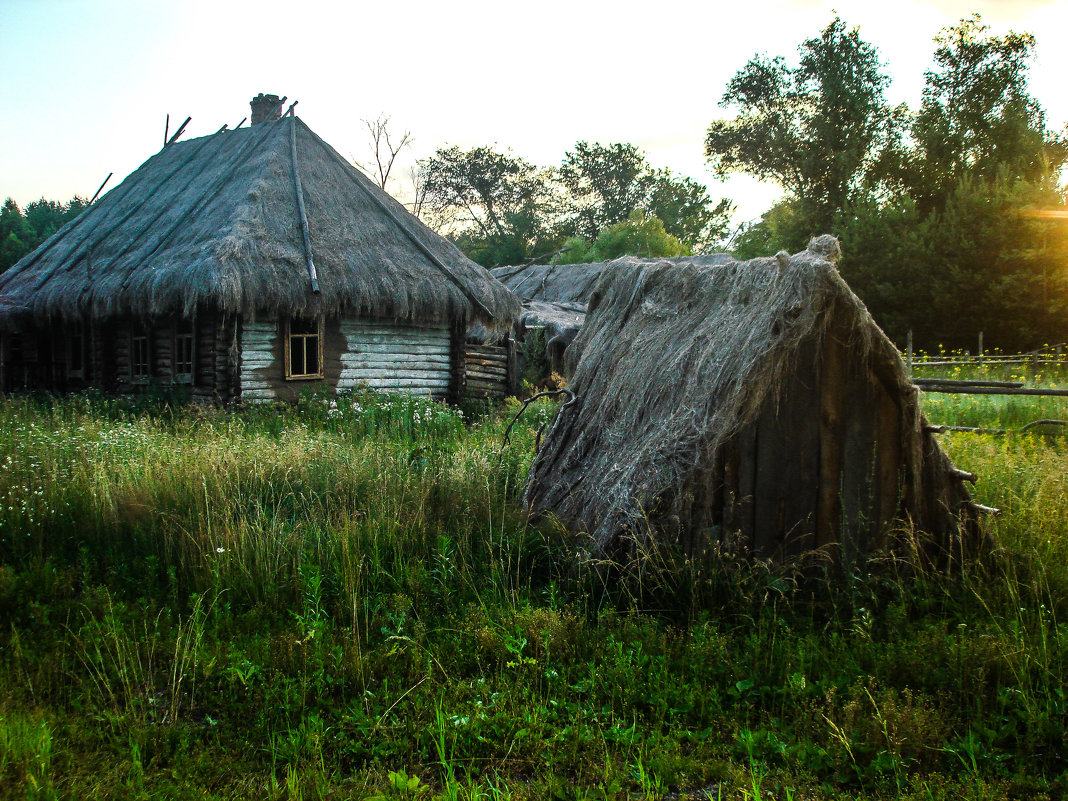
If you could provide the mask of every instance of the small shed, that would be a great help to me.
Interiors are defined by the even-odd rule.
[[[522,309],[516,324],[516,339],[525,341],[529,332],[540,331],[544,340],[545,359],[550,369],[562,375],[570,374],[571,365],[564,360],[564,353],[583,326],[591,297],[601,271],[612,261],[574,264],[539,264],[494,268],[491,273],[522,301]],[[719,264],[731,259],[725,253],[697,256],[669,258],[662,261],[674,264]]]
[[[975,508],[957,472],[929,433],[901,357],[834,267],[840,253],[836,238],[815,238],[805,252],[741,262],[727,259],[712,263],[616,260],[600,272],[585,325],[567,355],[576,365],[571,387],[576,398],[563,406],[548,431],[527,479],[524,498],[536,513],[552,512],[573,530],[589,533],[595,553],[610,554],[643,537],[669,538],[691,552],[712,546],[778,559],[826,546],[846,563],[877,544],[896,521],[908,520],[946,546],[961,534],[960,515],[974,521]]]
[[[179,388],[205,401],[294,399],[308,389],[335,391],[361,387],[459,400],[466,396],[466,329],[476,323],[490,329],[509,329],[520,307],[517,299],[485,270],[423,224],[322,140],[275,95],[260,95],[252,100],[252,125],[164,146],[124,181],[0,277],[0,385],[3,389],[65,391],[90,387],[128,395],[148,387]]]

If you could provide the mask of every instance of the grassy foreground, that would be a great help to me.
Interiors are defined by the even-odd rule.
[[[944,442],[959,466],[979,473],[978,500],[1005,511],[994,527],[1000,551],[945,577],[911,558],[908,542],[841,577],[814,578],[789,568],[722,560],[698,567],[655,553],[646,567],[604,582],[578,558],[582,548],[549,524],[528,524],[517,501],[539,428],[555,407],[533,405],[502,450],[502,433],[515,407],[480,418],[423,401],[358,396],[335,402],[311,398],[296,408],[240,411],[133,407],[96,398],[0,401],[0,798],[585,799],[1061,798],[1068,787],[1068,453],[1064,437],[945,435]],[[1068,418],[1063,401],[927,397],[925,407],[933,422],[1008,427],[1039,417]]]

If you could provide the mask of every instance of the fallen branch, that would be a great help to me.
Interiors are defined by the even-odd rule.
[[[1033,427],[1041,425],[1049,425],[1068,426],[1068,421],[1052,419],[1043,419],[1030,422],[1017,430],[1017,433],[1022,433]]]
[[[978,478],[977,474],[956,468],[951,468],[949,472],[951,476],[963,481],[967,481],[973,484],[977,483]]]
[[[1005,429],[991,429],[978,427],[939,425],[924,425],[924,431],[928,433],[962,432],[971,433],[997,435],[1003,435],[1009,432]]]
[[[532,402],[543,397],[555,397],[565,393],[570,397],[561,408],[561,412],[577,400],[577,396],[568,388],[560,388],[562,389],[541,392],[531,396],[523,401],[523,405],[513,418],[506,429],[500,450],[499,459],[503,454],[503,450],[508,444],[511,431],[514,426],[521,416]]]

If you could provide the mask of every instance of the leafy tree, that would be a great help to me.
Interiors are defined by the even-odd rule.
[[[698,249],[709,247],[726,232],[732,205],[726,198],[714,205],[706,187],[687,177],[677,177],[667,170],[654,170],[640,150],[632,144],[617,143],[605,145],[580,141],[566,154],[559,170],[559,180],[567,195],[567,218],[564,225],[570,234],[589,240],[595,239],[607,226],[628,221],[634,209],[659,218],[669,234]]]
[[[604,227],[592,243],[579,237],[569,238],[565,243],[570,249],[557,258],[557,263],[577,263],[607,261],[626,255],[650,257],[674,257],[688,255],[692,252],[683,242],[669,233],[661,219],[636,209],[629,216],[627,220]]]
[[[465,152],[454,146],[441,149],[421,164],[421,182],[424,194],[421,210],[431,225],[453,236],[468,255],[486,266],[498,266],[523,260],[541,249],[551,249],[554,235],[552,224],[556,215],[557,202],[550,173],[508,153],[501,153],[489,147],[477,147]]]
[[[85,198],[76,195],[67,204],[42,198],[27,205],[24,214],[12,198],[7,198],[0,210],[0,272],[7,269],[70,221],[77,217],[88,205]]]
[[[1068,157],[1068,141],[1047,131],[1044,112],[1027,90],[1027,75],[1035,44],[1032,34],[1011,32],[994,37],[976,14],[943,31],[936,39],[935,69],[927,72],[922,102],[911,129],[915,145],[906,158],[906,182],[924,211],[942,209],[966,174],[987,182],[1005,175],[1037,182],[1058,171]]]
[[[559,180],[569,196],[570,219],[567,227],[576,235],[593,240],[605,226],[627,220],[633,209],[645,207],[646,201],[655,179],[644,156],[634,145],[618,143],[607,145],[578,141],[573,150],[566,153],[559,171]]]
[[[719,178],[740,170],[783,185],[805,223],[805,235],[831,231],[835,215],[862,191],[867,177],[879,161],[882,151],[899,137],[903,112],[890,108],[883,95],[889,79],[883,74],[876,50],[836,17],[817,38],[807,40],[799,47],[800,63],[791,68],[782,57],[755,56],[731,79],[720,105],[737,109],[735,118],[715,120],[708,129],[704,153]]]
[[[32,229],[27,222],[22,212],[13,199],[7,197],[0,212],[0,272],[5,271],[17,261],[29,250],[34,237]]]

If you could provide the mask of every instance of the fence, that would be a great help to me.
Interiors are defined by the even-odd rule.
[[[983,332],[978,334],[978,346],[975,356],[967,352],[958,356],[941,354],[915,356],[913,351],[912,330],[907,335],[905,358],[910,376],[914,365],[935,366],[955,366],[968,364],[979,365],[985,364],[1022,365],[1031,365],[1033,375],[1037,373],[1039,365],[1055,365],[1059,366],[1068,364],[1064,355],[1068,349],[1068,343],[1060,343],[1046,346],[1026,353],[1014,354],[984,353]]]

